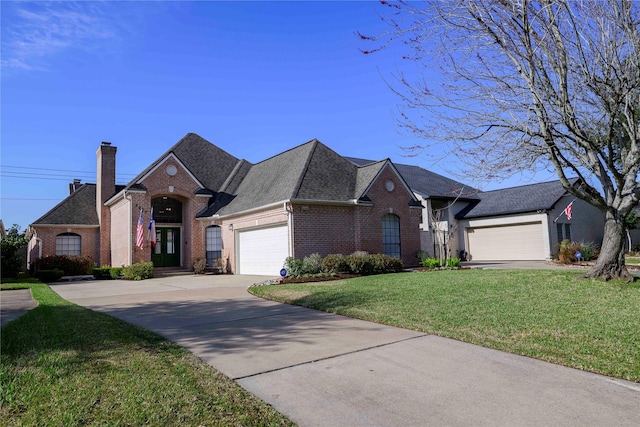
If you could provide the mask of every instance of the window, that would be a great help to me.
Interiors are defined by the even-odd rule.
[[[561,243],[564,239],[571,241],[571,224],[567,223],[567,224],[556,223],[557,233],[558,243]]]
[[[152,200],[152,205],[154,212],[154,218],[157,223],[182,223],[182,203],[178,200],[164,196],[166,197],[157,198]]]
[[[382,217],[382,233],[383,253],[390,256],[399,258],[401,256],[400,243],[400,224],[399,217],[393,214],[387,214]]]
[[[209,267],[215,265],[215,260],[221,258],[222,254],[222,249],[221,228],[218,226],[211,226],[206,228],[206,263]]]
[[[81,238],[78,234],[70,233],[63,233],[56,236],[56,255],[62,255],[81,256]]]

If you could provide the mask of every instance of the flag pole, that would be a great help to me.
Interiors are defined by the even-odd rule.
[[[553,221],[555,224],[561,216],[566,213],[566,208],[567,210],[566,206],[565,208]],[[577,199],[578,198],[574,198],[567,206],[567,207],[572,205]]]

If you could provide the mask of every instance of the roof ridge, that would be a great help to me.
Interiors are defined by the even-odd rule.
[[[230,184],[239,172],[241,168],[245,163],[249,163],[247,160],[243,159],[239,159],[238,161],[231,172],[221,186],[219,190],[219,192],[226,192],[227,189]]]
[[[320,143],[316,138],[306,143],[307,144],[311,144],[311,148],[308,154],[301,172],[291,194],[291,198],[295,199],[298,195],[303,182],[306,175],[308,171],[311,160],[317,148]],[[302,144],[298,147],[302,147],[304,144]]]
[[[501,189],[497,189],[486,191],[482,191],[483,194],[493,193],[496,192],[510,190],[519,189],[525,187],[541,186],[542,185],[556,183],[561,183],[561,179],[555,179],[557,180],[553,180],[535,183],[525,184],[517,186],[503,188]],[[575,181],[571,184],[575,184],[575,182],[580,178],[576,177],[575,177],[567,179],[571,182],[571,181]]]

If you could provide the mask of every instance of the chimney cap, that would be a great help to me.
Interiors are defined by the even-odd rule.
[[[101,144],[101,145],[106,146],[111,146],[112,143],[110,142],[103,141]]]

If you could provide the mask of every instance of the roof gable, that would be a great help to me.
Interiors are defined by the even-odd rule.
[[[208,190],[219,191],[225,183],[236,167],[240,160],[201,137],[194,133],[188,133],[127,185],[128,188],[138,183],[146,176],[168,158],[169,155],[174,155],[194,179],[201,185]]]
[[[306,200],[320,200],[345,201],[353,199],[357,175],[357,167],[321,142],[313,140],[313,149],[309,154],[308,160],[292,198]]]
[[[438,174],[418,166],[393,163],[398,171],[412,191],[424,198],[448,198],[477,199],[478,190],[470,186],[451,179]],[[370,166],[379,163],[370,160],[357,158],[347,157],[348,160],[359,166]],[[461,190],[465,197],[459,197]]]
[[[98,226],[99,222],[96,210],[96,184],[83,184],[75,191],[41,217],[35,221],[30,225],[85,225]]]

